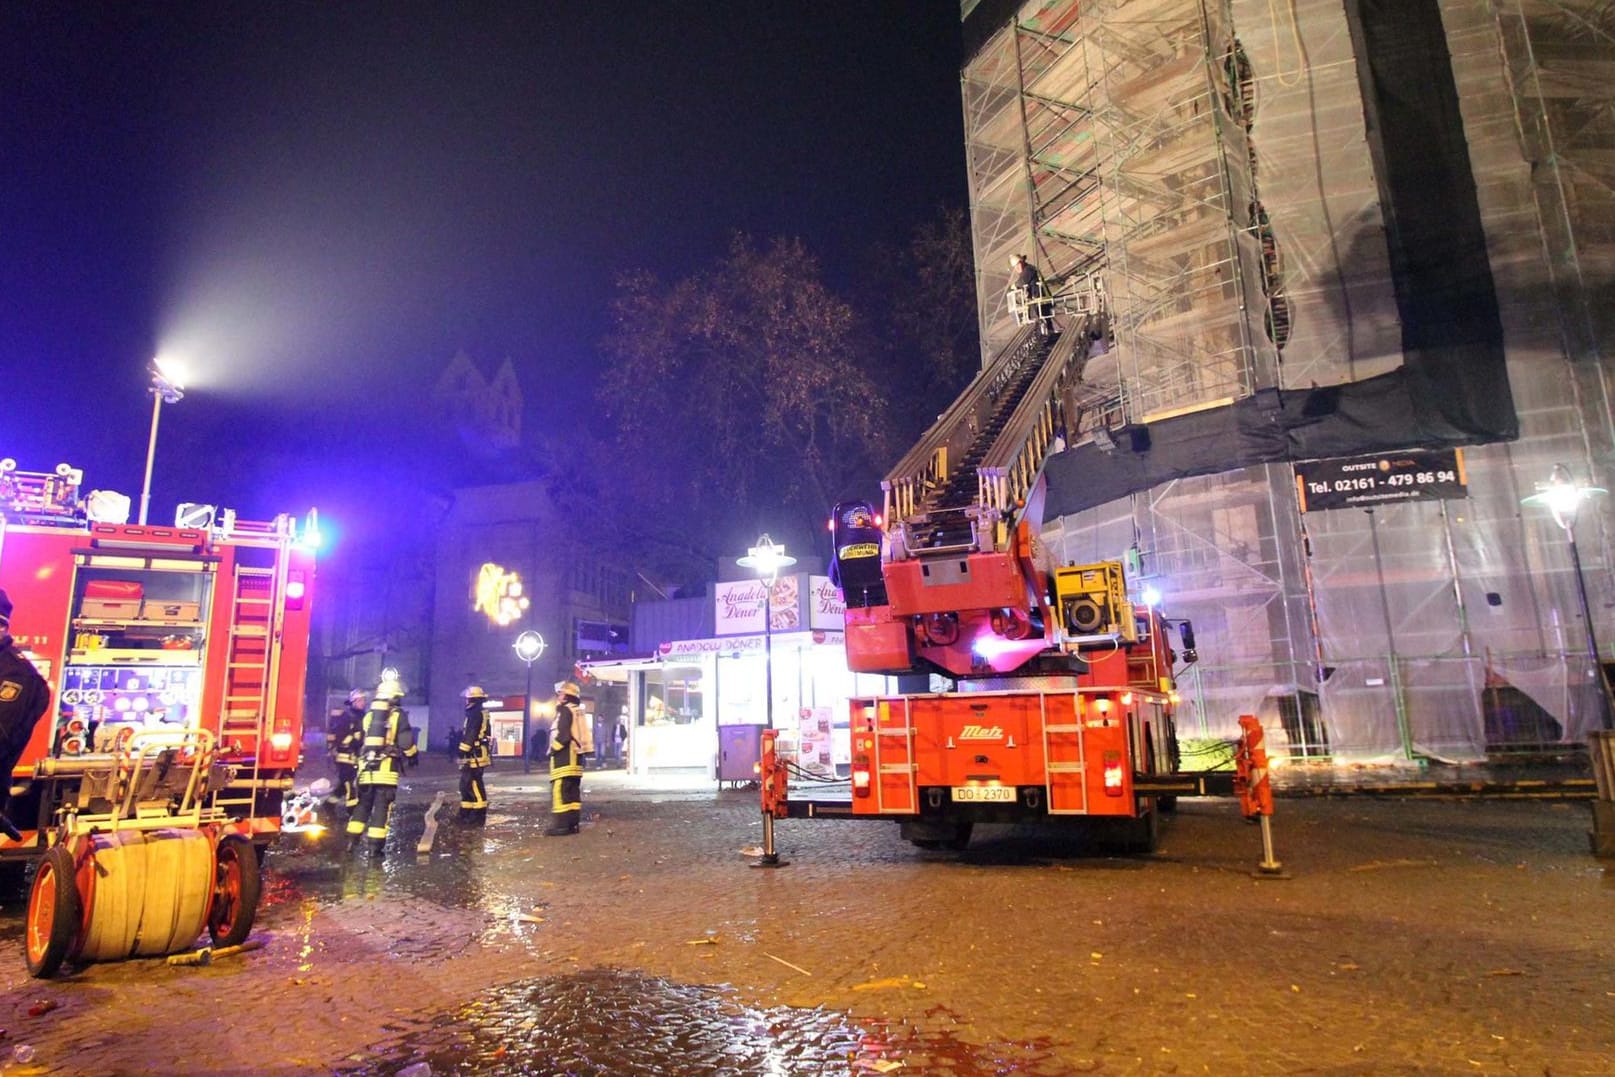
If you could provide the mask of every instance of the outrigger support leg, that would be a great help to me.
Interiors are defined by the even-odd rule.
[[[781,860],[775,847],[774,820],[786,817],[786,807],[788,779],[784,763],[777,753],[776,743],[778,730],[765,729],[762,734],[761,760],[759,765],[763,830],[763,849],[759,858],[750,865],[757,868],[775,868],[787,866],[788,862]]]
[[[1241,735],[1235,754],[1236,772],[1235,789],[1239,796],[1243,815],[1247,820],[1260,822],[1263,845],[1262,859],[1253,875],[1257,879],[1290,879],[1274,855],[1271,825],[1274,803],[1262,728],[1258,719],[1251,715],[1242,715],[1239,720]]]

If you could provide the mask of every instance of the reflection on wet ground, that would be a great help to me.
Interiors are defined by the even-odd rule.
[[[970,1077],[1004,1074],[1049,1077],[1069,1071],[1055,1060],[1048,1042],[1003,1045],[994,1051],[967,1045],[947,1032],[924,1031],[905,1023],[854,1022],[843,1014],[823,1008],[751,1007],[738,1003],[726,988],[680,984],[630,971],[599,969],[565,976],[512,983],[482,995],[458,1011],[372,1047],[370,1057],[335,1071],[340,1077],[409,1074],[466,1075],[505,1077],[630,1077],[634,1075],[814,1077],[900,1071]],[[929,1023],[947,1025],[952,1015],[939,1011],[926,1015]]]

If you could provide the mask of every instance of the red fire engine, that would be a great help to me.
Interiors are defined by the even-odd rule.
[[[282,803],[299,762],[314,569],[313,537],[290,516],[252,523],[208,506],[181,505],[178,526],[96,522],[98,494],[79,497],[80,473],[62,464],[54,473],[23,473],[8,459],[0,463],[0,583],[15,605],[10,631],[50,685],[53,705],[37,726],[13,774],[9,815],[23,833],[21,842],[0,838],[0,859],[46,858],[35,883],[28,928],[30,969],[71,956],[119,956],[119,941],[100,942],[92,905],[80,908],[89,937],[66,937],[51,947],[74,877],[87,903],[86,862],[123,856],[136,893],[144,874],[188,870],[132,850],[141,834],[186,834],[203,839],[188,857],[198,863],[204,895],[178,893],[175,906],[208,908],[207,887],[216,887],[207,926],[234,943],[246,934],[257,899],[257,862],[281,829]],[[52,880],[39,913],[41,876]]]
[[[842,502],[831,513],[832,575],[846,599],[845,644],[852,671],[925,678],[946,690],[852,699],[850,799],[793,799],[774,737],[766,736],[762,769],[766,864],[772,855],[772,820],[795,815],[896,819],[905,838],[921,848],[965,848],[975,823],[1041,820],[1076,822],[1113,844],[1143,852],[1156,847],[1159,815],[1181,795],[1241,795],[1249,816],[1271,812],[1259,743],[1240,745],[1240,772],[1179,773],[1174,667],[1196,660],[1188,622],[1168,622],[1152,604],[1131,603],[1121,561],[1058,565],[1039,544],[1041,463],[1081,421],[1073,394],[1089,343],[1103,323],[1096,296],[1058,333],[1046,335],[1030,324],[975,380],[886,478],[883,512],[866,502]],[[1168,643],[1169,623],[1180,633],[1181,650]]]

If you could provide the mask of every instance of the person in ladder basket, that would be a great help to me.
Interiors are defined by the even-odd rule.
[[[550,745],[550,776],[552,792],[552,822],[545,836],[559,836],[578,833],[581,816],[581,782],[583,770],[581,758],[589,732],[585,727],[589,721],[580,704],[581,690],[574,681],[564,681],[556,684],[557,700],[555,719]]]
[[[1022,289],[1026,307],[1027,323],[1037,321],[1041,335],[1048,336],[1053,332],[1053,315],[1052,304],[1046,283],[1037,267],[1031,263],[1025,254],[1017,254],[1010,257],[1010,287]]]
[[[0,590],[0,776],[7,784],[0,794],[0,831],[14,841],[21,841],[22,835],[9,816],[10,787],[13,771],[39,720],[49,707],[50,691],[45,680],[17,648],[9,630],[13,606],[5,591]]]
[[[485,822],[488,804],[484,773],[491,763],[491,729],[489,720],[484,712],[487,696],[483,687],[473,685],[464,690],[463,696],[465,703],[465,722],[457,750],[460,768],[460,821],[480,824]]]
[[[358,766],[358,803],[346,826],[350,852],[367,842],[369,855],[381,857],[389,831],[391,812],[396,798],[401,772],[406,764],[412,767],[419,762],[415,731],[401,705],[405,691],[399,682],[385,681],[377,689],[376,698],[364,720]]]
[[[363,689],[355,689],[348,694],[345,708],[332,718],[327,735],[327,747],[336,770],[338,788],[332,799],[340,799],[346,812],[351,815],[358,803],[357,771],[359,750],[363,739],[363,727],[366,711],[367,695]]]

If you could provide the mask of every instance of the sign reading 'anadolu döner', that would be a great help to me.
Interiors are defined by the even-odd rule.
[[[772,632],[791,631],[803,628],[822,629],[841,629],[844,624],[844,606],[839,591],[823,576],[787,576],[775,581],[769,603],[772,616],[769,628]],[[717,584],[715,591],[715,635],[722,636],[763,633],[764,629],[762,610],[765,582],[759,579]],[[808,585],[805,596],[801,586],[804,579]]]

